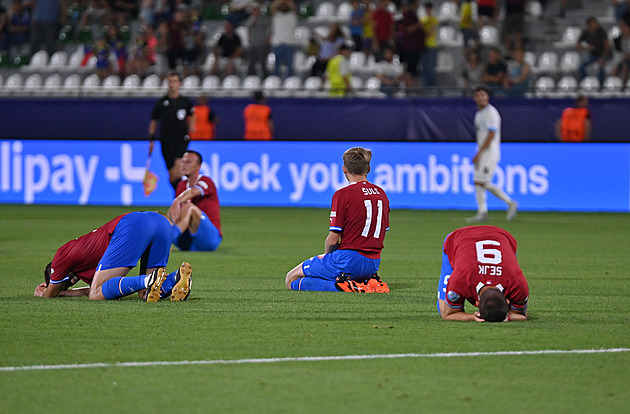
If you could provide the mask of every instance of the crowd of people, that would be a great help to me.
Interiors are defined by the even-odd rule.
[[[455,69],[457,79],[450,78],[447,82],[458,82],[470,92],[475,85],[485,83],[495,95],[521,96],[534,84],[533,68],[525,59],[525,0],[446,0],[458,14],[457,21],[441,22],[436,15],[436,6],[430,1],[420,4],[418,0],[351,0],[347,21],[334,21],[322,30],[313,30],[310,39],[297,39],[296,35],[305,3],[301,0],[274,0],[265,4],[250,0],[147,0],[140,2],[128,0],[11,0],[11,4],[0,12],[1,49],[8,60],[26,51],[46,50],[50,54],[60,47],[59,38],[71,39],[84,45],[84,66],[94,57],[96,70],[101,79],[113,73],[123,77],[134,74],[144,77],[153,72],[164,77],[169,70],[178,69],[184,75],[258,75],[262,80],[271,74],[285,79],[296,74],[296,54],[298,50],[312,57],[310,69],[301,73],[302,77],[315,76],[332,81],[328,66],[347,46],[350,52],[363,52],[367,63],[372,59],[376,62],[368,76],[379,78],[382,91],[388,95],[412,88],[429,90],[438,86],[456,86],[440,84],[436,71],[438,51],[438,30],[442,24],[457,26],[463,41],[461,70]],[[607,75],[619,76],[625,84],[630,76],[630,13],[626,2],[620,2],[615,10],[621,35],[612,43],[595,17],[590,17],[575,48],[585,53],[577,76],[584,78],[590,66],[596,66],[601,85]],[[489,25],[500,29],[501,41],[492,47],[484,47],[480,41],[480,31]],[[225,19],[220,30],[214,34],[208,31],[205,19],[218,17]],[[346,87],[336,91],[337,97],[349,94],[353,88],[349,80]],[[273,67],[269,67],[269,53],[274,54]]]

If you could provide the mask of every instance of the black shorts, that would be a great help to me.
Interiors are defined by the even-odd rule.
[[[189,141],[185,141],[183,145],[180,145],[176,147],[170,146],[166,146],[162,144],[162,154],[166,164],[167,169],[170,170],[174,165],[176,159],[181,158],[186,151],[188,146]]]

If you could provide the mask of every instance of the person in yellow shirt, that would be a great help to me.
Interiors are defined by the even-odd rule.
[[[351,52],[349,46],[344,44],[339,47],[339,53],[329,60],[326,69],[324,76],[324,82],[327,77],[330,81],[330,97],[343,97],[352,91],[349,58]]]
[[[464,49],[478,49],[479,45],[479,34],[477,30],[477,25],[474,19],[473,12],[473,0],[464,0],[460,8],[460,22],[459,24],[460,30],[463,36],[464,44]]]
[[[423,83],[425,87],[432,87],[437,85],[435,69],[437,61],[437,34],[439,26],[439,20],[433,13],[433,2],[428,2],[424,4],[426,15],[422,18],[422,22],[425,33],[425,47],[421,55]]]

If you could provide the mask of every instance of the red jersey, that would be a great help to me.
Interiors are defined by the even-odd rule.
[[[221,235],[220,207],[215,184],[210,178],[200,174],[196,183],[191,185],[185,177],[178,184],[176,192],[176,197],[189,188],[196,186],[203,192],[201,196],[194,197],[191,201],[202,210],[219,231]]]
[[[394,21],[393,17],[391,13],[385,9],[377,9],[372,12],[372,19],[375,24],[375,37],[377,41],[382,43],[388,41],[391,37]]]
[[[332,199],[332,205],[330,217],[330,231],[341,233],[341,241],[338,249],[356,251],[369,258],[378,259],[380,256],[386,231],[389,230],[389,201],[383,189],[367,181],[353,183],[335,192]]]
[[[61,282],[72,272],[83,281],[89,284],[92,282],[97,265],[104,254],[109,244],[114,230],[121,219],[127,213],[117,217],[100,227],[87,234],[68,242],[58,249],[54,257],[52,262],[50,279],[52,283]]]
[[[473,305],[479,300],[479,290],[487,284],[499,288],[510,302],[511,309],[522,310],[527,306],[529,291],[527,282],[518,264],[516,256],[517,243],[513,236],[501,228],[486,225],[466,227],[456,230],[449,235],[444,245],[444,251],[448,257],[453,271],[448,281],[446,300],[449,306],[456,308],[462,308],[466,299]]]

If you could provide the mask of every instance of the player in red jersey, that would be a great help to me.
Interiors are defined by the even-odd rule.
[[[196,151],[188,150],[181,159],[181,166],[185,179],[179,182],[176,191],[176,196],[168,212],[168,217],[173,223],[173,243],[182,250],[203,251],[213,251],[217,249],[222,240],[219,202],[215,185],[209,177],[201,175],[199,171],[202,163],[202,155]]]
[[[172,289],[179,293],[171,300],[182,300],[183,295],[188,296],[190,287],[191,267],[187,262],[181,265],[180,270],[167,275],[164,268],[169,259],[171,240],[171,228],[169,220],[158,212],[131,212],[117,217],[100,227],[85,235],[70,241],[58,249],[52,261],[45,269],[46,283],[38,286],[34,292],[35,296],[50,298],[60,296],[85,296],[95,300],[115,299],[147,289],[146,301],[155,301],[170,294]],[[141,276],[125,277],[130,270],[138,264],[141,259]],[[66,290],[80,279],[90,285],[89,287]],[[179,292],[178,288],[187,288],[186,292]]]
[[[516,257],[517,243],[513,236],[507,231],[497,227],[485,225],[460,228],[446,236],[443,246],[442,266],[438,291],[438,310],[442,318],[447,320],[500,322],[511,320],[526,320],[529,291],[528,284],[518,264]],[[473,314],[464,312],[464,306],[466,299],[480,310]]]
[[[367,181],[367,175],[370,170],[371,150],[356,147],[347,150],[343,156],[343,171],[350,184],[333,194],[329,233],[325,243],[324,254],[312,257],[298,265],[286,275],[285,283],[288,288],[294,290],[380,292],[389,292],[389,288],[380,279],[377,274],[386,231],[389,230],[389,201],[383,189]]]

